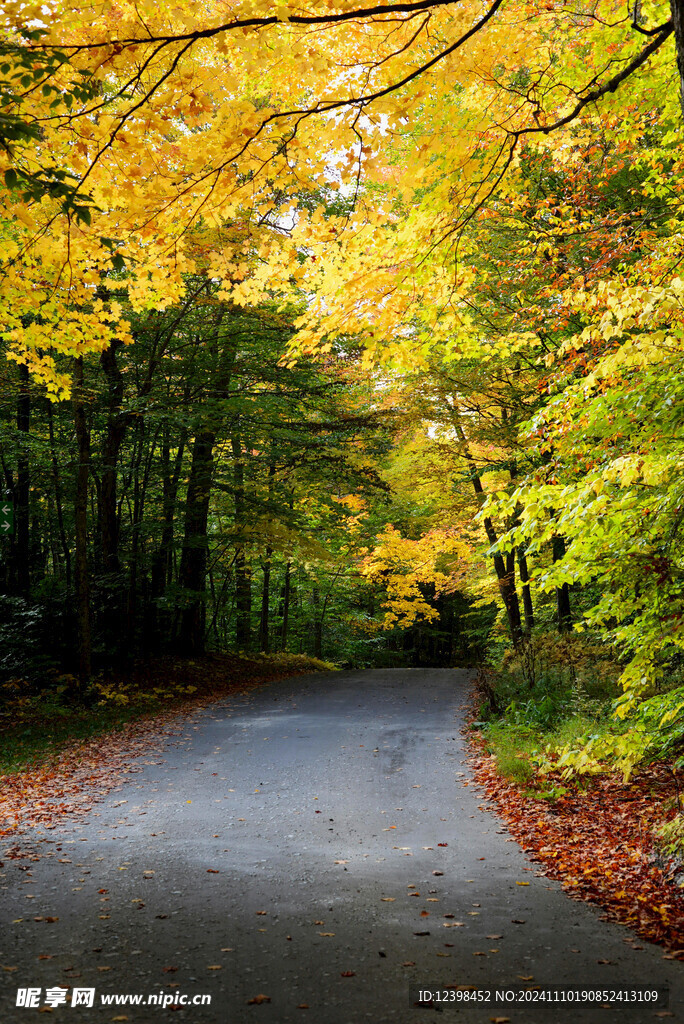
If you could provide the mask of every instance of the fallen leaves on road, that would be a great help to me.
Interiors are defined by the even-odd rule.
[[[177,684],[182,687],[195,686],[199,692],[186,699],[170,700],[168,710],[155,712],[123,724],[115,731],[93,736],[86,741],[75,739],[39,766],[0,776],[0,822],[0,837],[15,836],[35,827],[53,829],[67,817],[80,817],[88,812],[111,791],[120,787],[123,775],[142,770],[131,763],[135,758],[161,750],[169,738],[180,735],[186,723],[183,719],[220,698],[250,691],[271,680],[299,674],[307,670],[305,666],[272,665],[230,655],[212,654],[192,661],[167,657],[135,668],[129,675],[128,683],[144,692],[152,692],[157,685],[167,689]]]
[[[247,1001],[247,1005],[258,1005],[271,1002],[271,998],[269,996],[262,994],[258,994],[252,998]]]
[[[663,805],[676,795],[672,774],[665,766],[652,765],[634,774],[626,784],[620,773],[608,773],[583,779],[582,789],[571,787],[565,795],[550,805],[526,796],[511,782],[497,775],[495,758],[486,753],[482,739],[471,735],[472,754],[470,762],[476,779],[494,802],[513,836],[531,858],[544,864],[544,875],[560,881],[568,896],[600,904],[607,918],[630,927],[647,940],[665,945],[674,959],[683,959],[684,894],[670,881],[656,861],[651,829],[661,820]],[[525,920],[513,919],[514,924],[524,924]]]

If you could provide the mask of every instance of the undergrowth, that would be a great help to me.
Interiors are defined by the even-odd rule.
[[[576,784],[581,777],[609,770],[620,770],[626,781],[637,766],[664,760],[675,769],[682,768],[684,737],[684,688],[679,677],[673,675],[669,687],[642,700],[628,719],[619,717],[620,688],[616,685],[622,669],[610,646],[588,642],[584,636],[571,635],[559,637],[546,635],[529,642],[519,651],[507,653],[495,673],[485,673],[481,679],[482,700],[480,715],[487,748],[496,758],[499,772],[541,799],[566,791],[565,784]]]
[[[0,774],[8,774],[51,760],[68,744],[102,734],[120,730],[128,723],[159,712],[182,707],[191,701],[241,690],[278,678],[302,673],[335,670],[334,664],[297,654],[280,653],[272,655],[256,655],[250,658],[231,655],[211,655],[193,660],[161,658],[153,662],[142,663],[125,676],[96,677],[84,691],[80,690],[76,679],[68,675],[57,675],[39,687],[19,678],[11,679],[0,688]]]

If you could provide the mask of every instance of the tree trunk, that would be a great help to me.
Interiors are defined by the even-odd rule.
[[[31,405],[30,400],[28,367],[24,364],[19,364],[19,388],[17,404],[17,429],[20,435],[20,445],[17,465],[16,500],[16,539],[15,550],[17,591],[22,596],[28,598],[30,591],[30,540],[29,517],[30,483],[29,442]]]
[[[291,593],[291,562],[288,560],[285,567],[285,575],[283,588],[282,605],[281,645],[283,651],[287,649],[288,625]]]
[[[251,630],[251,613],[252,609],[251,586],[251,570],[247,559],[244,545],[238,542],[236,549],[235,567],[236,589],[236,639],[238,650],[249,651],[252,643]],[[245,526],[245,492],[244,465],[241,442],[238,433],[234,430],[231,440],[234,461],[233,466],[234,484],[235,524],[238,532]]]
[[[314,586],[312,592],[312,600],[314,612],[313,627],[313,639],[314,643],[313,650],[313,655],[315,658],[322,659],[322,635],[323,617],[320,611],[320,597],[318,587]]]
[[[569,587],[566,581],[560,588],[556,588],[557,622],[558,632],[562,634],[572,631],[572,619],[570,601]],[[553,561],[556,562],[563,558],[566,551],[565,540],[559,535],[553,537],[552,544],[552,553]]]
[[[196,435],[192,449],[190,475],[187,489],[184,539],[179,572],[179,584],[186,592],[186,604],[182,611],[179,644],[181,653],[189,655],[203,654],[204,646],[206,611],[204,597],[207,557],[207,531],[209,504],[213,470],[213,449],[216,435],[213,430],[203,430]]]
[[[91,640],[90,585],[88,562],[87,512],[88,508],[88,488],[90,453],[90,437],[84,401],[83,383],[84,375],[83,357],[79,356],[74,363],[72,400],[77,449],[77,466],[74,508],[75,526],[75,583],[78,655],[78,674],[82,689],[91,676]]]
[[[196,433],[192,449],[190,476],[187,489],[183,545],[179,573],[179,583],[186,591],[186,604],[182,611],[179,641],[180,652],[187,654],[200,654],[204,652],[206,616],[205,594],[208,547],[207,529],[209,507],[213,477],[213,450],[223,417],[223,409],[214,407],[208,410]],[[213,401],[224,399],[230,384],[236,352],[236,340],[220,336],[219,330],[225,310],[221,309],[216,326],[217,356],[218,363],[213,379],[207,385],[211,388]]]
[[[107,379],[107,423],[105,436],[102,447],[102,467],[99,501],[100,551],[103,570],[107,573],[118,574],[121,569],[118,548],[117,485],[117,472],[120,448],[123,442],[129,421],[129,416],[120,414],[124,393],[124,385],[123,378],[116,359],[116,351],[123,343],[117,339],[111,342],[109,348],[101,354],[100,364]]]
[[[676,55],[676,60],[679,78],[679,85],[680,107],[684,116],[684,0],[671,0],[671,12],[674,31]]]
[[[70,592],[72,583],[71,564],[71,552],[66,533],[63,514],[61,481],[55,444],[53,408],[52,403],[48,401],[47,406],[48,426],[51,457],[51,462],[55,499],[55,506],[59,530],[60,542],[65,562],[66,582],[66,593]]]
[[[530,588],[529,583],[529,575],[526,557],[522,548],[518,547],[518,563],[520,579],[522,586],[523,605],[525,624],[525,632],[527,639],[531,636],[534,626],[534,614]]]
[[[159,647],[161,636],[161,625],[164,617],[160,612],[156,602],[162,597],[167,586],[172,580],[172,565],[176,503],[186,441],[186,429],[182,428],[172,469],[171,467],[170,441],[168,424],[164,424],[162,451],[162,530],[159,546],[152,557],[150,595],[148,610],[148,632],[152,647]]]
[[[498,581],[499,591],[506,611],[511,641],[516,649],[522,645],[523,633],[519,601],[515,583],[515,557],[512,552],[507,555],[506,561],[500,553],[493,554],[493,562]],[[477,496],[482,498],[484,491],[479,474],[469,448],[467,438],[458,418],[457,410],[453,410],[455,431],[464,445],[464,456],[469,468],[474,489]],[[485,517],[484,522],[485,531],[491,547],[499,541],[491,517]]]
[[[261,652],[268,654],[270,649],[269,638],[270,585],[271,569],[272,547],[267,547],[266,556],[263,566],[263,580],[261,610],[259,643]]]

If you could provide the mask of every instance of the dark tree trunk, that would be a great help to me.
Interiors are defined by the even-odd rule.
[[[84,372],[83,357],[79,356],[74,363],[72,400],[77,449],[77,464],[74,508],[75,528],[75,583],[78,655],[78,674],[82,689],[91,676],[91,631],[87,520],[88,504],[88,487],[90,456],[90,435],[85,406],[83,386]]]
[[[499,590],[506,612],[511,640],[516,649],[522,645],[523,633],[519,601],[515,583],[515,555],[509,552],[505,560],[499,552],[493,555],[493,562],[498,581]],[[478,497],[484,497],[484,491],[479,474],[469,448],[468,441],[457,414],[454,409],[454,424],[456,432],[464,446],[464,456],[469,468],[474,489]],[[490,517],[485,517],[484,522],[485,531],[491,547],[499,541],[496,530]]]
[[[252,608],[251,583],[251,571],[243,544],[239,543],[236,548],[235,567],[236,591],[236,640],[239,651],[250,651],[252,640],[251,612]],[[235,524],[238,532],[245,526],[245,492],[244,465],[240,437],[234,432],[231,439],[233,458],[235,515]]]
[[[282,597],[282,614],[281,637],[281,646],[283,650],[287,650],[287,644],[291,590],[291,564],[288,560],[285,567],[285,574]]]
[[[206,612],[204,596],[207,558],[207,527],[213,468],[213,451],[216,435],[213,430],[203,430],[196,435],[192,448],[191,463],[186,502],[184,539],[179,574],[179,584],[186,592],[186,604],[182,611],[179,644],[181,653],[192,655],[203,653],[204,647]]]
[[[529,583],[529,575],[526,557],[522,548],[518,548],[518,560],[519,574],[522,587],[523,606],[525,623],[525,633],[528,638],[531,636],[534,626],[534,614],[530,588]]]
[[[71,563],[71,552],[66,533],[63,514],[61,479],[56,451],[54,429],[54,420],[52,403],[48,401],[47,406],[48,425],[53,482],[55,498],[55,507],[59,532],[60,542],[65,563],[66,581],[66,590],[68,594],[71,589],[72,582]]]
[[[107,379],[107,424],[102,449],[102,468],[99,499],[100,551],[103,570],[107,573],[118,574],[121,569],[118,548],[117,477],[119,455],[129,421],[129,416],[121,413],[124,390],[123,378],[116,359],[116,352],[123,342],[113,339],[108,349],[101,354],[100,364]]]
[[[322,659],[322,638],[323,616],[320,610],[320,597],[318,588],[314,586],[312,592],[312,600],[314,612],[313,625],[313,655],[315,658]]]
[[[25,364],[19,364],[19,388],[17,404],[17,428],[20,438],[15,496],[16,538],[15,550],[17,591],[22,597],[28,597],[30,592],[30,529],[29,525],[30,477],[29,446],[30,420],[31,408],[29,386],[29,370]]]
[[[270,590],[271,568],[272,548],[268,547],[266,553],[266,557],[263,566],[263,577],[259,642],[261,652],[268,654],[270,649],[269,632]]]
[[[566,582],[560,588],[556,588],[557,620],[558,632],[562,634],[572,631],[572,619],[570,601],[569,587]],[[554,536],[552,542],[552,551],[553,561],[556,562],[563,558],[566,551],[565,540],[560,536]]]
[[[147,632],[152,647],[158,647],[161,639],[161,622],[163,618],[158,609],[157,602],[163,595],[172,578],[173,559],[174,525],[177,495],[182,467],[186,440],[185,428],[181,431],[173,467],[171,469],[170,441],[168,425],[165,423],[162,444],[162,531],[159,545],[152,559],[150,595]]]
[[[671,12],[675,39],[676,59],[679,78],[679,86],[680,106],[684,116],[684,0],[671,0]]]
[[[206,617],[205,592],[208,549],[207,525],[213,477],[213,451],[222,419],[222,409],[215,406],[206,413],[203,423],[197,430],[192,448],[191,463],[186,502],[183,545],[179,573],[179,583],[186,591],[186,603],[181,615],[179,646],[182,654],[200,654],[204,652]],[[236,350],[236,341],[232,339],[221,339],[218,332],[225,310],[221,310],[216,326],[217,352],[218,363],[213,379],[210,383],[214,402],[224,399],[230,385]]]

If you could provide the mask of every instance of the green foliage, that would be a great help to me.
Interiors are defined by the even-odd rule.
[[[658,844],[666,856],[675,860],[681,868],[684,863],[684,816],[681,812],[657,828],[656,833]]]

